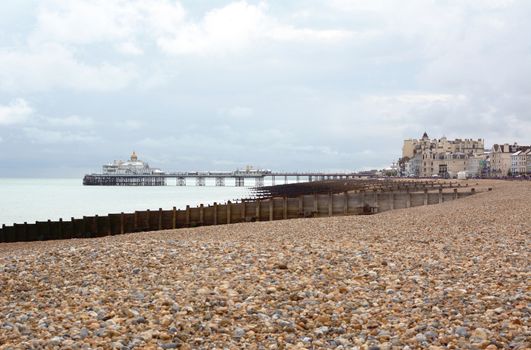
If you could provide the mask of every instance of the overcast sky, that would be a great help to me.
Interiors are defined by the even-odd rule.
[[[419,138],[425,130],[432,137],[485,138],[487,147],[495,143],[531,144],[531,0],[329,0],[325,1],[119,0],[19,0],[0,2],[0,176],[81,176],[86,172],[99,171],[102,163],[127,158],[134,149],[142,159],[165,170],[230,170],[250,164],[275,170],[354,170],[385,167],[400,156],[403,138]]]

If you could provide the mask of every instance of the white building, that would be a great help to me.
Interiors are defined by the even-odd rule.
[[[528,159],[531,155],[531,148],[521,148],[516,152],[511,154],[511,175],[524,175],[528,174]]]
[[[133,152],[130,158],[130,160],[126,161],[116,160],[111,164],[103,165],[103,174],[112,175],[148,175],[163,174],[162,170],[155,168],[150,168],[148,163],[139,160],[135,152]]]

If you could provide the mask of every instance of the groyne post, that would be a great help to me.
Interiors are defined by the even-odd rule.
[[[261,200],[259,199],[257,199],[256,203],[255,214],[257,219],[255,220],[260,221],[261,221]]]
[[[328,215],[329,217],[333,216],[333,194],[330,192],[329,191],[328,198]]]
[[[349,195],[348,191],[345,191],[343,194],[343,212],[344,214],[348,214],[349,210],[349,206],[348,208],[349,202]]]
[[[269,201],[269,220],[272,221],[274,220],[274,198],[270,198]]]
[[[172,211],[172,229],[175,229],[176,227],[176,208],[177,207],[173,206]]]

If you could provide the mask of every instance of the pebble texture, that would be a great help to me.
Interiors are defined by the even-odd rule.
[[[529,349],[530,263],[529,256],[531,225],[531,182],[482,181],[479,187],[492,186],[493,191],[438,205],[397,210],[372,216],[358,216],[251,223],[126,235],[96,239],[0,244],[0,349],[289,349]]]

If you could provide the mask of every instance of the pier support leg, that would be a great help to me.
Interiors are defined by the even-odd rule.
[[[225,186],[225,178],[223,177],[216,177],[215,181],[215,185],[218,186]]]
[[[182,177],[178,177],[177,180],[176,185],[179,186],[186,186],[186,178]]]
[[[255,178],[255,187],[260,187],[264,186],[264,177],[259,177]]]
[[[196,178],[196,186],[205,186],[205,178],[200,176]]]
[[[235,180],[235,186],[238,187],[244,187],[244,177],[236,177]]]

